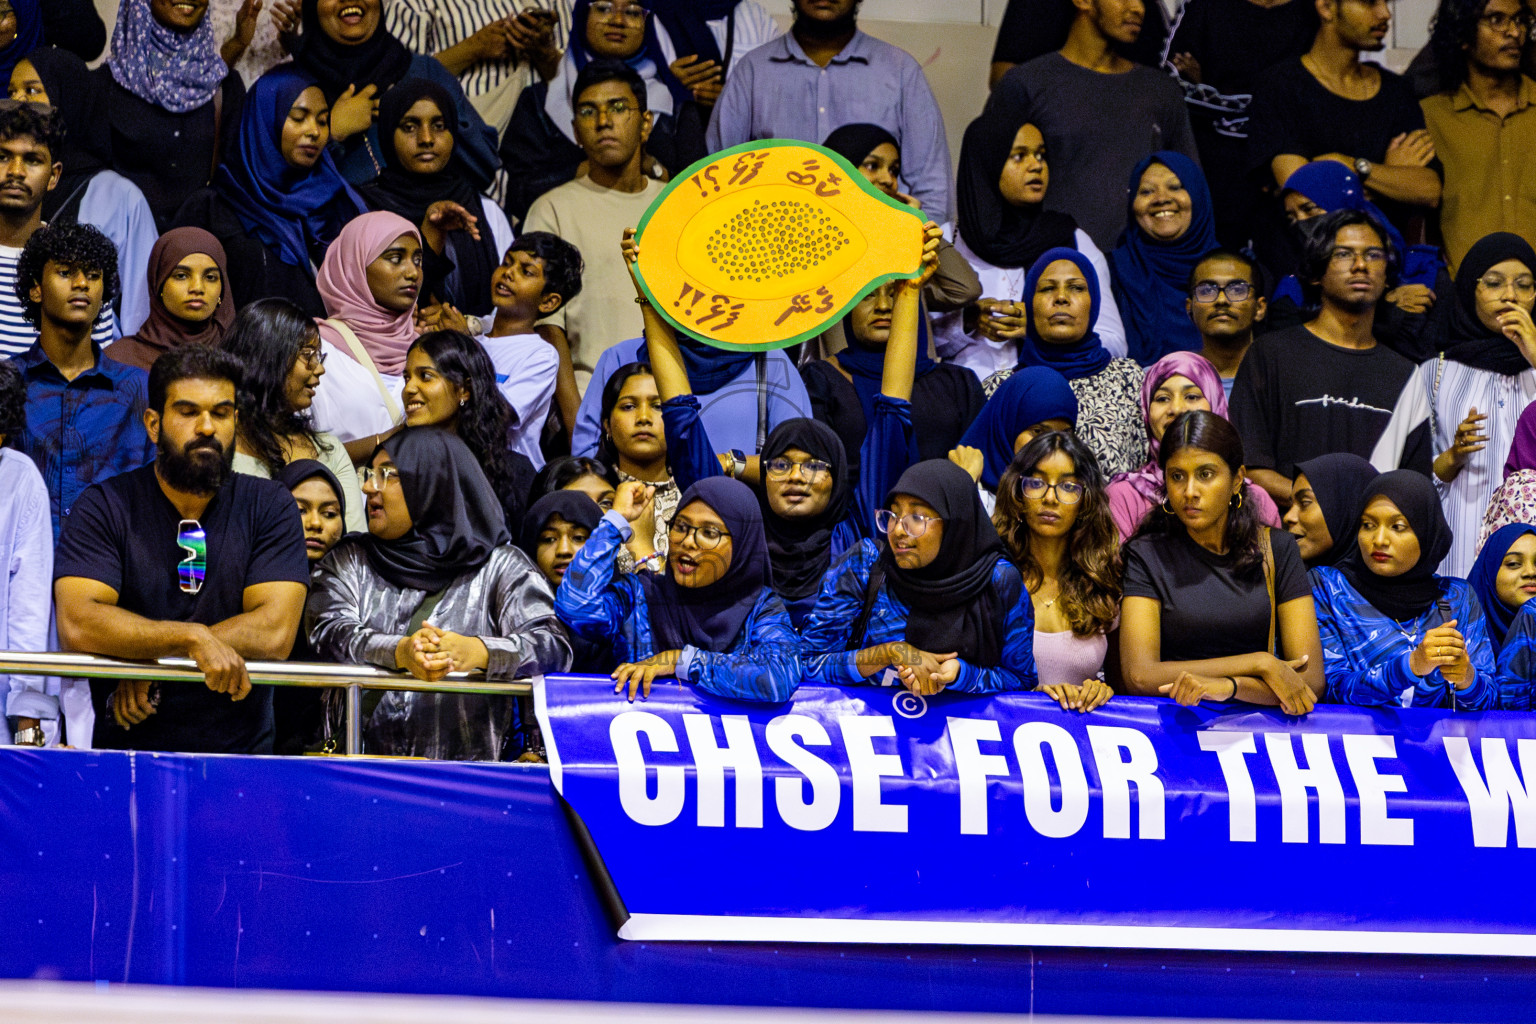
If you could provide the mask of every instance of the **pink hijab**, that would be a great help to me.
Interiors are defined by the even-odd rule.
[[[1198,353],[1186,351],[1176,351],[1165,356],[1147,368],[1141,390],[1141,409],[1150,439],[1150,403],[1158,388],[1172,376],[1184,376],[1201,389],[1213,413],[1223,418],[1228,418],[1228,402],[1218,372],[1210,362]],[[1139,469],[1116,477],[1116,481],[1124,481],[1152,505],[1164,501],[1164,478],[1159,462],[1160,444],[1158,440],[1149,440],[1149,461]]]
[[[327,250],[315,281],[330,318],[343,321],[353,330],[382,375],[397,375],[403,371],[408,349],[417,336],[412,310],[397,314],[381,307],[372,295],[366,279],[366,267],[386,251],[397,238],[408,233],[420,243],[419,230],[402,216],[387,212],[372,212],[356,217],[345,226]],[[317,321],[321,336],[351,358],[351,349],[344,337],[323,321]]]

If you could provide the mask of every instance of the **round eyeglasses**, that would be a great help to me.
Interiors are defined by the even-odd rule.
[[[1064,480],[1051,484],[1037,477],[1021,477],[1018,484],[1021,496],[1032,501],[1042,501],[1048,489],[1054,489],[1058,501],[1062,504],[1075,504],[1080,501],[1085,489],[1082,484],[1072,481]]]
[[[875,512],[875,524],[882,533],[890,534],[898,523],[906,536],[915,539],[922,536],[926,531],[930,523],[942,523],[942,517],[933,517],[912,513],[901,516],[890,510],[883,509]]]

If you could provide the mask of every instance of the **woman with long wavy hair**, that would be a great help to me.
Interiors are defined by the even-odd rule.
[[[1022,575],[1034,608],[1034,652],[1041,688],[1067,709],[1088,711],[1105,703],[1113,693],[1104,680],[1107,656],[1118,665],[1118,653],[1110,638],[1118,626],[1121,570],[1118,539],[1105,492],[1105,478],[1092,452],[1071,433],[1055,431],[1038,436],[1020,450],[999,480],[993,522]]]
[[[1120,639],[1122,673],[1127,692],[1145,696],[1167,695],[1184,705],[1230,701],[1279,706],[1289,715],[1307,714],[1325,690],[1323,656],[1312,590],[1294,536],[1262,525],[1252,494],[1256,485],[1246,481],[1242,442],[1230,422],[1206,410],[1193,410],[1178,415],[1163,434],[1159,454],[1165,482],[1165,504],[1155,507],[1126,547]]]
[[[488,356],[475,339],[459,331],[439,330],[423,334],[415,340],[407,351],[401,395],[406,427],[439,426],[457,433],[475,456],[502,505],[507,523],[521,524],[536,471],[528,457],[510,448],[513,410],[497,385],[495,371]]]
[[[344,491],[345,532],[367,532],[367,523],[357,474],[342,441],[331,433],[316,430],[310,410],[319,381],[326,371],[316,324],[300,307],[284,298],[264,298],[242,309],[218,347],[240,359],[245,369],[240,420],[233,466],[236,471],[275,480],[287,464],[304,459],[318,460],[334,475]]]

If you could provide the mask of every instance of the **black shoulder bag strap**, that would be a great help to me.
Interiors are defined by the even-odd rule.
[[[849,635],[851,645],[846,649],[855,651],[863,649],[869,621],[872,614],[873,605],[885,579],[885,567],[878,559],[871,567],[859,616],[855,621]]]
[[[768,429],[768,389],[766,379],[766,368],[767,352],[759,352],[755,358],[757,397],[757,426],[755,454],[760,454],[765,446]]]

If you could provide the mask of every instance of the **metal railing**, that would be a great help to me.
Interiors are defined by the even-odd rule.
[[[485,679],[483,673],[452,673],[443,681],[423,681],[412,676],[363,665],[257,661],[247,661],[246,668],[252,684],[306,688],[345,689],[345,754],[361,754],[362,691],[373,690],[485,695],[527,696],[532,693],[532,681],[493,682]],[[150,662],[135,662],[81,654],[0,651],[0,675],[24,674],[111,680],[136,680],[204,684],[204,676],[189,658],[165,658]]]

